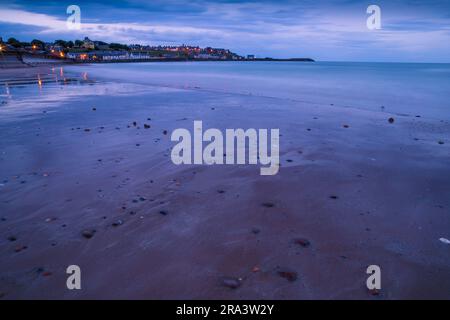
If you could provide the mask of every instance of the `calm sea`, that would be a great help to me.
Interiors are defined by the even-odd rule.
[[[425,116],[442,119],[450,119],[450,64],[386,63],[312,62],[254,62],[183,62],[104,64],[72,67],[75,72],[88,72],[90,77],[146,84],[201,90],[208,90],[231,93],[272,97],[298,100],[313,104],[332,104],[338,107],[348,107],[375,111],[380,110],[395,113]]]

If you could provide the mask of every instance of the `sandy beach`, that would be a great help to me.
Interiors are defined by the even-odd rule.
[[[0,128],[0,299],[424,299],[450,299],[450,246],[439,239],[450,239],[450,132],[449,113],[394,112],[385,106],[369,109],[358,108],[343,102],[313,92],[307,99],[212,90],[197,84],[168,86],[90,76],[90,68],[81,66],[74,70],[69,67],[42,67],[1,71]],[[280,172],[273,176],[261,176],[256,165],[174,165],[170,158],[172,131],[178,128],[192,129],[194,120],[201,120],[207,128],[280,128]],[[366,267],[375,264],[382,269],[382,291],[370,292],[366,287]],[[66,290],[66,267],[74,264],[81,267],[83,290]],[[364,100],[354,98],[355,104],[365,104]],[[402,103],[408,107],[406,95]]]

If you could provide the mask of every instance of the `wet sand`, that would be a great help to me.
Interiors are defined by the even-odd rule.
[[[450,139],[449,119],[432,119],[412,114],[397,115],[382,110],[375,112],[329,105],[235,94],[116,83],[92,83],[81,78],[80,83],[28,84],[13,88],[0,107],[0,298],[5,299],[386,299],[450,298],[450,245],[440,242],[440,238],[450,239]],[[205,128],[280,128],[281,169],[276,176],[259,176],[259,166],[175,166],[170,159],[170,133],[177,128],[193,129],[193,120],[202,120]],[[373,264],[380,265],[382,272],[382,290],[376,295],[366,289],[366,267]],[[82,269],[82,290],[67,290],[65,269],[74,263]],[[82,235],[85,230],[92,233],[89,239]]]

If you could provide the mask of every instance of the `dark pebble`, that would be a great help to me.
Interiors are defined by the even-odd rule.
[[[331,194],[330,199],[338,199],[338,196],[332,195]]]
[[[370,294],[374,296],[379,296],[380,294],[380,290],[376,289],[370,289],[368,290],[369,294]]]
[[[263,203],[262,206],[269,208],[271,208],[275,206],[273,203]]]
[[[97,110],[94,106],[92,109],[92,111],[96,111]]]
[[[13,250],[16,252],[20,252],[27,249],[29,247],[25,246],[21,245],[23,246],[18,246]]]
[[[234,289],[236,289],[240,287],[242,282],[242,280],[238,278],[226,277],[222,279],[222,285],[229,288]]]
[[[17,240],[18,239],[14,236],[10,236],[6,239],[9,239],[7,240],[13,242]]]
[[[438,141],[438,144],[443,145],[445,143],[442,141]]]
[[[216,191],[220,194],[222,194],[226,192],[223,190],[220,190]]]
[[[393,119],[392,117],[388,119],[388,122],[392,124],[393,122],[394,124],[395,119],[394,121],[394,117]]]
[[[294,239],[294,243],[295,243],[303,247],[305,247],[305,248],[310,246],[311,244],[309,240],[305,238],[296,238],[298,239]]]
[[[89,239],[93,237],[96,231],[97,230],[85,230],[82,232],[82,236],[87,239]]]
[[[151,126],[147,124],[144,124],[144,128],[147,129],[149,129]]]
[[[165,216],[169,213],[167,212],[168,211],[162,210],[158,212],[160,213],[160,214]]]
[[[168,131],[166,130],[164,130],[163,133],[165,135],[167,135]]]
[[[283,270],[279,270],[278,273],[279,276],[289,281],[289,282],[293,282],[297,280],[298,276],[297,272],[293,271]]]
[[[124,223],[122,219],[121,221],[120,219],[112,223],[112,226],[116,227],[122,225]]]

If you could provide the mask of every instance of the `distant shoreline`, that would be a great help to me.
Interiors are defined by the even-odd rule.
[[[315,62],[315,60],[310,58],[290,58],[286,59],[266,58],[240,59],[241,60],[229,59],[197,59],[175,58],[164,58],[142,59],[105,60],[101,61],[79,61],[71,59],[60,59],[50,58],[46,56],[32,55],[12,53],[3,53],[0,57],[0,69],[23,68],[41,66],[64,65],[94,64],[119,63],[161,62],[238,62],[255,62],[259,61],[268,62],[268,61],[275,62]]]

